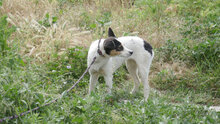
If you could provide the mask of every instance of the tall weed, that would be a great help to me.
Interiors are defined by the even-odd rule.
[[[7,16],[3,16],[1,17],[0,18],[0,57],[5,55],[7,49],[8,51],[9,49],[7,41],[8,43],[8,39],[13,32],[15,32],[16,29],[15,26],[9,26],[8,22],[7,21]]]

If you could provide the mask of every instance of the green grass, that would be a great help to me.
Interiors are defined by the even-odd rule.
[[[7,42],[7,40],[14,31],[15,33],[15,28],[16,30],[15,26],[9,26],[9,25],[6,19],[7,19],[7,16],[1,16],[0,19],[0,50],[1,54],[0,52],[0,57],[5,55],[5,51],[9,49]],[[0,4],[1,6],[1,2]]]
[[[185,40],[178,41],[172,42],[174,41],[167,41],[165,45],[157,50],[157,54],[156,61],[161,61],[165,63],[170,63],[181,62],[186,64],[185,68],[186,67],[190,68],[190,72],[189,70],[179,75],[175,74],[175,69],[170,68],[164,69],[157,73],[152,82],[155,88],[159,90],[166,91],[167,95],[176,96],[179,100],[180,96],[183,97],[186,95],[191,97],[190,101],[197,104],[220,105],[220,81],[219,83],[220,78],[219,53],[220,55],[219,45],[220,45],[219,41],[204,41],[200,43],[196,44],[194,43],[190,43],[190,41],[185,39]]]
[[[200,107],[189,104],[190,99],[187,101],[180,101],[180,105],[171,104],[174,102],[169,100],[168,96],[160,96],[157,92],[152,92],[147,103],[143,102],[143,93],[141,89],[137,94],[133,95],[129,94],[129,92],[132,88],[132,82],[115,78],[117,79],[113,81],[115,82],[112,95],[107,95],[106,90],[105,83],[99,83],[94,94],[87,96],[88,84],[88,75],[87,75],[76,88],[57,102],[58,103],[53,104],[16,120],[8,121],[11,123],[99,123],[157,123],[161,122],[170,123],[180,123],[184,122],[189,123],[201,123],[199,122],[212,123],[219,122],[220,113],[208,110],[201,106]],[[0,69],[1,73],[0,77],[1,87],[0,89],[1,95],[0,99],[1,103],[1,109],[0,118],[18,113],[17,114],[47,103],[53,99],[58,98],[62,92],[69,88],[79,77],[81,72],[77,72],[78,69],[76,64],[82,64],[81,68],[86,68],[85,60],[86,56],[85,52],[82,48],[78,47],[66,52],[67,54],[63,55],[57,60],[44,65],[39,65],[31,64],[31,59],[27,58],[19,58],[12,53],[0,61],[3,68]],[[114,76],[119,76],[124,77],[126,74],[126,70],[122,67]],[[26,60],[25,64],[11,64],[10,60],[17,61]],[[71,69],[67,68],[66,65],[71,65]]]
[[[182,39],[177,41],[169,40],[165,42],[165,45],[157,49],[157,54],[156,61],[160,61],[165,63],[169,63],[171,64],[177,62],[186,64],[185,68],[188,68],[188,71],[183,73],[180,75],[175,74],[175,70],[169,69],[164,69],[156,74],[155,78],[153,79],[153,83],[154,87],[160,90],[166,91],[166,93],[172,97],[171,101],[177,99],[184,99],[186,94],[188,98],[189,97],[191,102],[198,104],[216,105],[220,105],[220,77],[219,73],[220,67],[220,47],[219,36],[220,34],[219,29],[219,25],[216,21],[219,16],[219,9],[216,8],[215,4],[219,4],[219,2],[210,0],[211,1],[203,1],[197,0],[190,4],[190,1],[186,0],[186,1],[178,1],[179,9],[179,15],[185,19],[185,24],[181,28],[180,32],[182,35]],[[210,2],[216,3],[214,4]]]

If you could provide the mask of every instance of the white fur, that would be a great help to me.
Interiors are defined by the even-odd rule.
[[[89,65],[92,61],[95,56],[97,56],[96,62],[92,65],[89,71],[90,77],[89,95],[94,90],[96,82],[97,82],[98,78],[100,75],[104,76],[105,81],[108,87],[108,93],[111,93],[113,73],[125,62],[128,70],[134,81],[134,87],[131,93],[135,93],[138,89],[140,84],[138,73],[140,76],[140,78],[143,83],[144,87],[144,93],[145,101],[147,101],[149,95],[150,89],[148,81],[148,77],[151,63],[154,56],[154,52],[152,50],[152,56],[149,52],[145,50],[144,45],[143,39],[142,39],[138,37],[130,36],[126,36],[128,37],[120,37],[116,39],[123,44],[124,50],[119,56],[112,57],[107,55],[104,50],[103,45],[104,39],[101,40],[100,45],[100,49],[104,55],[106,57],[100,56],[97,52],[98,40],[94,41],[91,45],[88,54],[87,64]],[[129,51],[133,51],[133,55],[129,56]]]

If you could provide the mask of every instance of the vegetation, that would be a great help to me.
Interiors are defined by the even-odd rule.
[[[107,30],[110,25],[119,36],[137,35],[145,39],[155,48],[155,58],[152,64],[150,76],[150,83],[152,90],[147,104],[143,100],[143,91],[141,90],[136,94],[132,95],[128,93],[132,89],[133,83],[125,67],[121,67],[114,75],[113,93],[110,95],[106,94],[106,88],[103,79],[99,79],[99,83],[94,94],[87,96],[89,79],[89,75],[86,75],[76,88],[68,94],[63,96],[57,103],[40,109],[40,110],[14,120],[8,120],[4,123],[220,123],[220,113],[215,111],[210,110],[203,106],[220,105],[220,35],[219,18],[220,16],[219,1],[213,0],[193,0],[195,1],[185,0],[180,1],[172,0],[136,0],[132,6],[131,0],[62,0],[18,0],[0,1],[0,94],[0,118],[17,114],[47,103],[61,96],[81,75],[87,67],[86,62],[88,47],[93,40],[100,38],[100,31]]]

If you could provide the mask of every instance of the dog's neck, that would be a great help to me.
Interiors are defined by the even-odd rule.
[[[97,54],[98,52],[99,56],[105,57],[103,53],[99,47],[98,46]]]
[[[108,57],[106,58],[110,57],[105,53],[104,46],[104,40],[101,40],[97,47],[97,52],[100,57]]]
[[[112,58],[106,54],[104,48],[104,40],[101,40],[99,49],[98,50],[98,46],[97,44],[96,55],[95,54],[96,58],[97,56],[96,61],[94,64],[96,66],[92,66],[90,70],[93,71],[97,71],[98,72],[103,66],[104,65],[109,62],[109,60]],[[101,53],[101,54],[98,52],[99,50]]]

